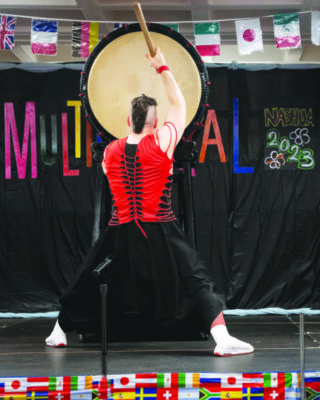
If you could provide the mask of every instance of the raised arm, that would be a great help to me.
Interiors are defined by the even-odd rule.
[[[165,89],[167,97],[170,103],[170,107],[166,117],[167,124],[159,128],[158,133],[160,147],[163,151],[167,151],[168,156],[171,157],[174,151],[175,146],[182,136],[185,128],[186,110],[186,105],[184,97],[170,69],[163,69],[160,73],[161,79]],[[150,65],[158,72],[159,68],[166,65],[164,57],[159,48],[156,48],[156,54],[152,58],[149,54],[145,56],[150,60]]]

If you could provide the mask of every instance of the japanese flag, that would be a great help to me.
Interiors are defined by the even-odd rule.
[[[263,45],[262,34],[259,17],[254,19],[238,20],[235,21],[238,49],[240,55],[248,55],[254,52],[259,51],[263,51]]]

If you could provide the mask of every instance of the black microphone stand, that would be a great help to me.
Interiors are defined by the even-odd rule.
[[[107,282],[108,276],[114,265],[113,262],[115,257],[112,255],[108,255],[106,259],[97,266],[92,272],[93,277],[100,281],[101,305],[102,318],[101,321],[101,335],[102,333],[101,342],[101,357],[102,375],[104,378],[107,377]]]

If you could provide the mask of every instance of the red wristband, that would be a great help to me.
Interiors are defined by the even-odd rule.
[[[164,71],[166,70],[169,71],[170,69],[167,65],[164,65],[160,66],[157,70],[158,73],[160,74]]]

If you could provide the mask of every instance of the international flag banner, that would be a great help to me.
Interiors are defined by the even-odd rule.
[[[287,14],[279,14],[273,16],[274,32],[276,43],[276,47],[282,49],[293,48],[297,48],[301,47],[301,39],[300,32],[299,17],[297,13],[291,13]]]
[[[16,21],[16,17],[10,16],[6,16],[0,15],[0,50],[12,50],[14,47],[14,37]]]
[[[220,56],[220,30],[219,23],[197,23],[194,25],[195,39],[195,46],[201,56]]]
[[[82,57],[87,58],[97,44],[98,42],[99,27],[99,23],[93,22],[86,22],[74,21],[72,25],[72,57]]]
[[[238,48],[239,55],[248,55],[254,52],[259,51],[263,51],[263,47],[262,32],[259,18],[253,18],[255,19],[237,20],[235,22],[236,32]]]
[[[312,11],[311,18],[311,35],[312,43],[315,45],[319,46],[320,44],[320,11]]]
[[[22,377],[0,378],[0,400],[105,400],[109,399],[118,400],[247,400],[299,400],[301,396],[301,383],[300,374],[296,372],[292,373],[275,372],[273,373],[246,373],[242,374],[210,373],[154,373],[119,375],[110,375],[108,380],[100,375],[94,376]],[[320,400],[320,372],[305,372],[305,386],[306,400]]]
[[[31,39],[31,46],[33,54],[46,55],[56,55],[57,51],[58,25],[58,21],[50,20],[34,19],[32,20]]]

